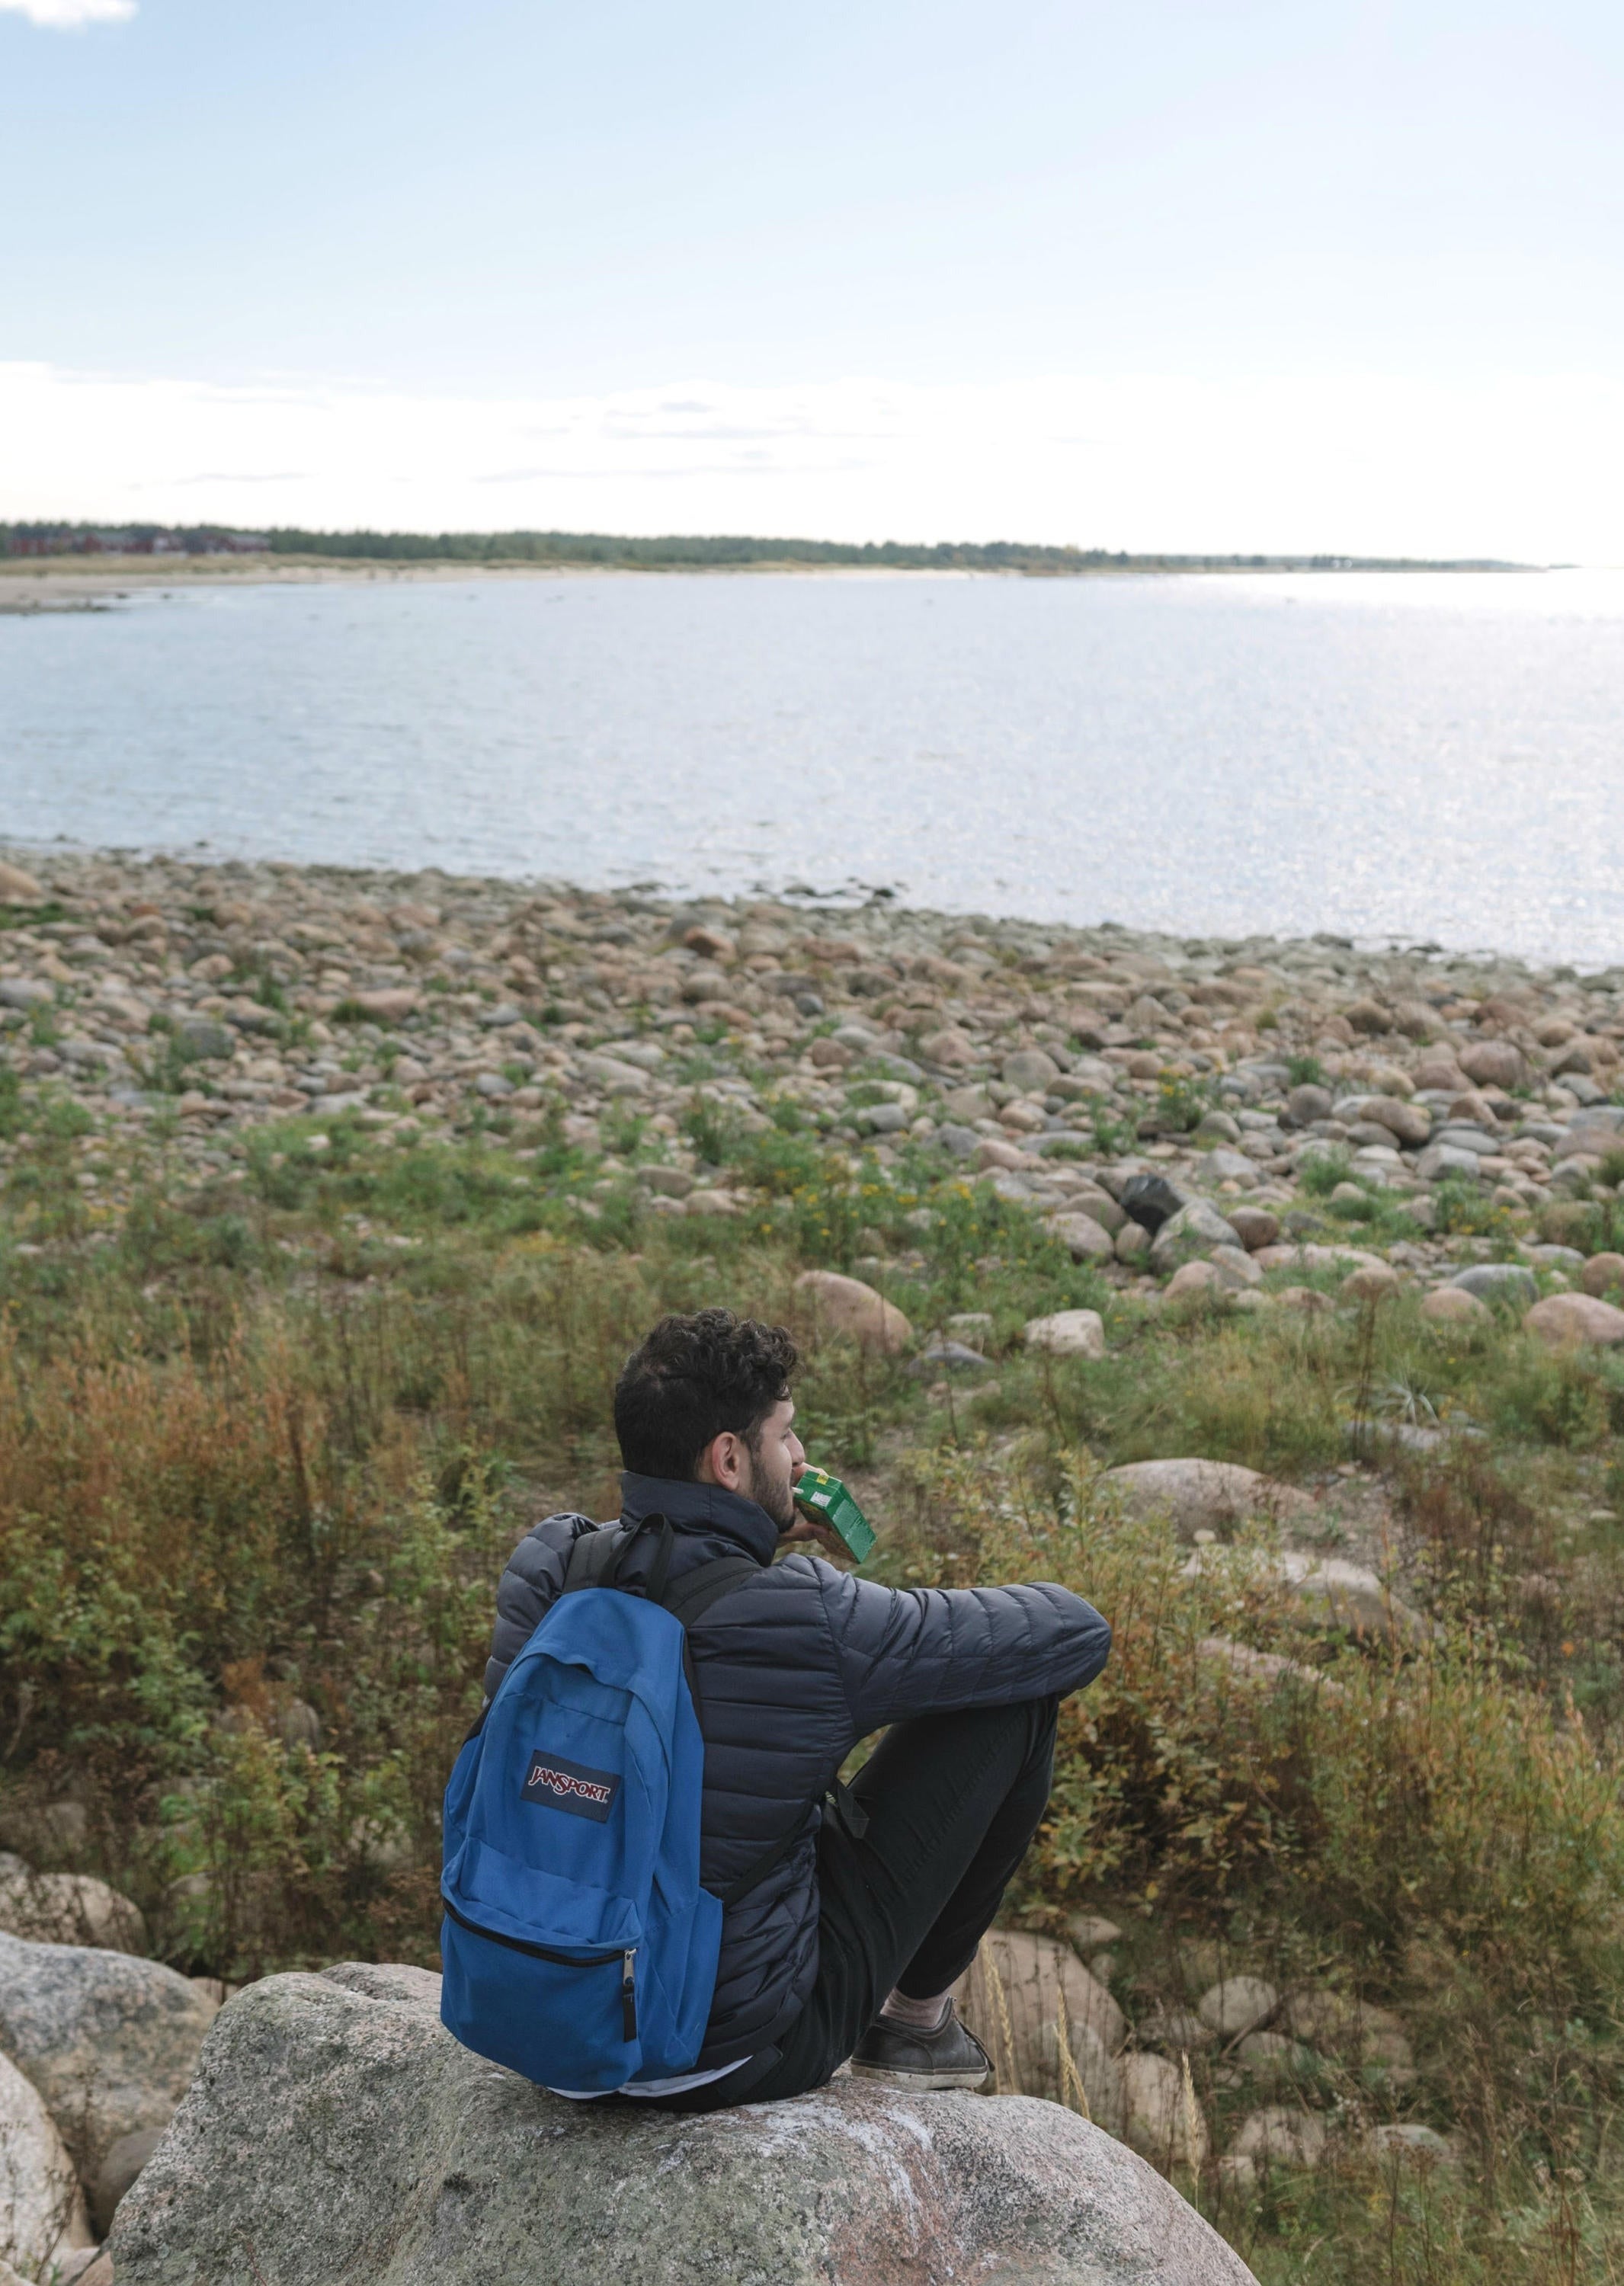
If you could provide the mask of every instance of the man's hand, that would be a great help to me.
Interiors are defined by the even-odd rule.
[[[779,1543],[780,1548],[799,1545],[816,1544],[830,1555],[844,1551],[844,1544],[825,1520],[811,1516],[797,1506],[792,1524],[780,1533]],[[793,1482],[798,1483],[807,1466],[803,1461],[794,1470]]]
[[[815,1520],[798,1509],[793,1525],[780,1534],[779,1547],[816,1543],[828,1554],[845,1553],[844,1544],[828,1524],[820,1519]]]

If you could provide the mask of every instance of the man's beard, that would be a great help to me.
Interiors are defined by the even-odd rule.
[[[766,1483],[759,1460],[753,1454],[753,1490],[751,1495],[782,1533],[792,1528],[796,1519],[792,1488],[787,1478],[777,1484]]]

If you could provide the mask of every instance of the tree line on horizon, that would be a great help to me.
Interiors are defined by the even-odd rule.
[[[993,571],[1031,576],[1068,577],[1096,572],[1504,570],[1521,568],[1501,561],[1356,556],[1333,554],[1190,554],[1126,551],[1021,542],[860,543],[741,535],[666,535],[648,537],[555,532],[324,532],[289,527],[249,533],[218,526],[176,527],[145,524],[112,529],[85,523],[0,523],[0,549],[9,556],[264,554],[296,557],[415,563],[544,564],[648,569],[719,568],[782,564],[886,569]]]

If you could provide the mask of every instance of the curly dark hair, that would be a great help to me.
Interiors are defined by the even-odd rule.
[[[730,1430],[753,1451],[764,1420],[784,1397],[799,1356],[788,1329],[737,1317],[729,1310],[711,1307],[690,1316],[666,1316],[655,1326],[622,1368],[614,1390],[614,1423],[625,1467],[637,1474],[692,1482],[700,1455],[719,1433]]]

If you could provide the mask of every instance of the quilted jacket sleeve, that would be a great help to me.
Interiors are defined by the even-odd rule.
[[[532,1634],[562,1588],[571,1549],[580,1533],[595,1529],[590,1519],[573,1514],[562,1514],[544,1519],[520,1541],[504,1572],[497,1592],[497,1612],[491,1653],[485,1674],[484,1687],[487,1699],[493,1697],[511,1662]]]
[[[1093,1607],[1067,1589],[1045,1582],[992,1588],[890,1590],[812,1558],[816,1572],[835,1652],[857,1735],[911,1715],[1009,1704],[1037,1698],[1065,1695],[1093,1681],[1106,1663],[1111,1639],[1109,1625]]]

